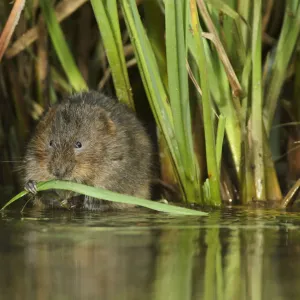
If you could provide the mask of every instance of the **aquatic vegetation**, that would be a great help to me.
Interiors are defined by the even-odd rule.
[[[178,187],[181,201],[189,203],[220,205],[222,201],[244,203],[270,200],[279,206],[283,195],[300,176],[300,100],[300,65],[299,44],[300,22],[300,0],[279,1],[245,0],[179,0],[97,0],[64,0],[53,6],[50,1],[40,0],[38,5],[28,0],[25,6],[18,25],[14,30],[13,40],[6,50],[1,62],[0,75],[0,95],[5,109],[1,109],[0,142],[3,149],[0,160],[3,166],[0,181],[3,186],[16,186],[16,176],[10,174],[10,168],[20,165],[20,158],[33,123],[47,105],[56,102],[61,95],[88,88],[100,89],[113,94],[133,108],[148,121],[153,117],[156,124],[161,167],[161,177],[168,185]],[[0,21],[4,25],[11,10],[10,4],[2,3]],[[15,1],[16,5],[22,10],[22,1]]]

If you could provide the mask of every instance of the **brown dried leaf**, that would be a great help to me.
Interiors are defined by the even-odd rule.
[[[25,4],[25,0],[16,0],[14,5],[0,37],[0,62],[6,49],[8,45],[12,35],[19,20],[20,16]]]

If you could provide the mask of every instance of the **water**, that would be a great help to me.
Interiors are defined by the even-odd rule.
[[[0,299],[44,299],[96,299],[111,300],[126,299],[130,300],[139,299],[179,300],[192,299],[299,299],[300,291],[300,213],[291,213],[255,210],[242,210],[237,208],[211,212],[208,217],[173,217],[165,214],[149,213],[137,211],[125,213],[76,213],[61,211],[46,211],[42,212],[30,211],[23,213],[8,211],[0,214]]]

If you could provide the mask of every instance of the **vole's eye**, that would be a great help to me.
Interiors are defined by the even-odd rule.
[[[75,148],[81,148],[82,146],[81,142],[77,141],[75,144]]]
[[[55,146],[54,145],[54,141],[52,140],[50,140],[49,145],[51,147]]]

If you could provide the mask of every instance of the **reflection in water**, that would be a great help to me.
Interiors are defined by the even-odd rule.
[[[157,300],[212,299],[223,300],[239,299],[298,299],[300,291],[298,283],[300,278],[300,221],[298,216],[281,213],[267,215],[258,211],[225,210],[210,213],[209,217],[171,217],[164,214],[127,213],[85,214],[69,214],[65,212],[31,212],[21,216],[11,212],[5,212],[0,217],[0,299],[6,299],[153,299]]]

